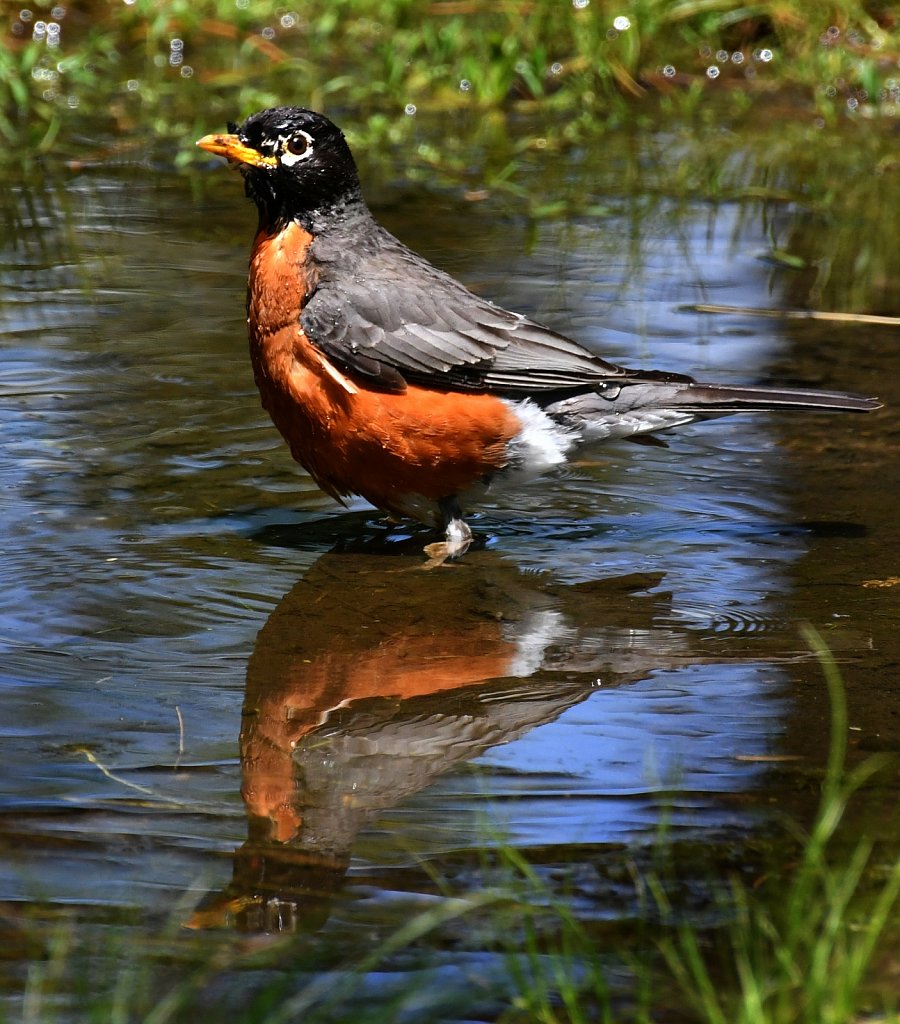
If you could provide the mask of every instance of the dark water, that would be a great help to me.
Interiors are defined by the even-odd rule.
[[[663,840],[677,851],[740,865],[771,828],[773,809],[809,820],[828,747],[828,696],[798,624],[811,621],[838,657],[848,693],[851,756],[898,748],[898,512],[900,368],[896,328],[689,311],[702,302],[768,309],[829,306],[828,281],[762,259],[775,245],[818,258],[836,226],[783,203],[678,201],[623,192],[605,215],[529,223],[442,195],[401,203],[386,185],[377,193],[388,226],[478,290],[573,334],[605,356],[728,380],[794,380],[881,395],[889,408],[870,417],[740,416],[684,430],[662,447],[597,447],[562,475],[486,502],[473,524],[484,542],[458,566],[422,573],[423,531],[387,528],[362,502],[342,511],[294,466],[258,404],[245,352],[242,302],[252,214],[225,170],[182,177],[153,166],[8,180],[2,257],[2,592],[3,768],[0,786],[0,910],[11,940],[4,987],[14,1005],[47,951],[21,938],[72,921],[72,947],[89,947],[102,934],[168,935],[190,959],[210,934],[307,932],[307,962],[324,966],[365,953],[445,891],[476,891],[483,883],[478,852],[498,839],[526,852],[587,921],[628,922],[636,910],[622,867]],[[468,970],[490,975],[498,966],[471,936],[455,952],[434,951],[445,993],[468,991]],[[897,792],[883,776],[855,812],[857,827],[895,844],[887,814]],[[873,271],[880,314],[900,292],[894,266]],[[559,175],[592,182],[598,154],[570,154]]]

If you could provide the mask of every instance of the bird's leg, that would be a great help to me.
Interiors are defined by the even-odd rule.
[[[445,540],[427,545],[424,552],[430,557],[424,568],[434,568],[453,558],[463,556],[472,541],[472,531],[463,518],[457,499],[453,497],[447,497],[438,502],[445,530]]]
[[[463,555],[468,548],[473,538],[472,530],[462,518],[453,518],[447,525],[445,531],[446,542],[452,555]]]

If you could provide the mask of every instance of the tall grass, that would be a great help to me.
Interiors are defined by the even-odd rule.
[[[808,832],[789,826],[796,859],[781,881],[771,881],[758,891],[736,876],[718,895],[719,926],[705,929],[680,918],[668,894],[665,876],[652,874],[642,879],[650,895],[640,951],[624,958],[632,967],[633,994],[626,1007],[610,986],[608,962],[589,931],[567,907],[557,907],[557,921],[548,928],[546,917],[526,916],[524,969],[520,951],[511,954],[520,989],[516,1004],[502,1020],[573,1024],[627,1020],[649,1023],[671,1017],[703,1024],[848,1024],[872,1013],[877,1021],[900,1021],[900,999],[884,985],[865,988],[886,937],[896,942],[898,930],[895,917],[900,901],[900,860],[892,849],[880,863],[869,838],[836,842],[851,796],[887,762],[876,757],[849,771],[845,768],[847,717],[844,690],[836,665],[816,632],[806,634],[820,661],[831,701],[831,743],[818,811]],[[535,895],[542,887],[532,868],[516,853],[508,852],[509,864]],[[652,948],[659,952],[660,962],[654,963]],[[541,929],[552,938],[538,939]]]
[[[843,686],[835,664],[817,633],[806,633],[821,662],[831,703],[831,745],[818,813],[800,848],[799,860],[778,900],[763,900],[739,882],[731,885],[732,920],[721,937],[730,983],[724,986],[709,966],[710,959],[723,959],[723,950],[711,958],[700,934],[682,925],[660,943],[666,964],[701,1022],[714,1024],[842,1024],[859,1019],[863,1009],[897,1020],[900,999],[887,997],[887,1005],[869,1005],[863,986],[889,926],[896,935],[895,913],[900,895],[900,858],[889,864],[873,864],[873,841],[863,836],[837,859],[830,851],[851,797],[885,762],[875,758],[848,772],[845,763],[848,720]]]

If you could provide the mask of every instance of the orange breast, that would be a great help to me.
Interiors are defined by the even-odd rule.
[[[431,502],[466,491],[505,465],[508,443],[519,430],[519,421],[506,404],[494,396],[447,393],[411,386],[402,394],[379,393],[342,373],[308,340],[300,325],[301,310],[316,286],[315,268],[308,255],[313,238],[300,226],[293,223],[276,235],[258,234],[251,257],[248,308],[251,354],[262,402],[290,446],[293,456],[308,470],[322,488],[335,497],[356,493],[387,512],[424,516],[416,506],[417,496]]]

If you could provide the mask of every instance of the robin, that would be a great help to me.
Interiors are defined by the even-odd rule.
[[[224,134],[205,135],[196,145],[237,165],[260,217],[250,257],[247,311],[251,359],[262,402],[294,455],[325,492],[339,500],[356,493],[393,517],[410,517],[444,530],[443,558],[463,554],[473,537],[462,513],[489,485],[548,472],[564,463],[581,443],[641,436],[726,413],[787,408],[866,411],[880,407],[875,399],[842,392],[704,383],[678,373],[628,368],[605,361],[572,340],[528,318],[482,299],[404,245],[375,220],[364,200],[354,159],[341,131],[324,115],[298,107],[279,107],[256,113]]]

